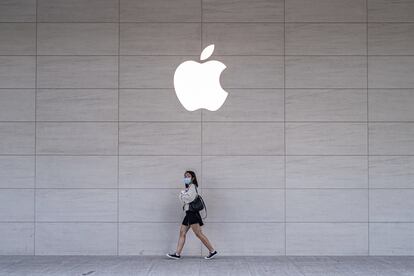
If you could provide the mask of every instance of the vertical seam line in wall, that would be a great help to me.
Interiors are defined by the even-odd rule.
[[[117,85],[118,89],[117,90],[118,94],[117,105],[117,139],[117,236],[117,240],[116,247],[118,257],[119,255],[119,186],[120,188],[119,181],[119,144],[120,122],[119,124],[120,118],[119,119],[120,113],[120,39],[121,25],[120,27],[121,22],[120,18],[121,12],[120,13],[121,7],[121,0],[118,0],[118,49],[117,58],[118,64],[117,77]]]
[[[368,69],[369,55],[368,57],[369,51],[369,35],[368,31],[369,25],[368,21],[369,12],[368,5],[369,1],[367,0],[366,1],[366,98],[367,132],[367,142],[366,140],[367,146],[367,192],[368,190],[367,199],[367,248],[368,252],[367,253],[369,257],[370,253],[370,176],[369,178],[370,171],[369,166],[370,168],[369,158],[370,160],[369,143],[369,82]]]
[[[201,194],[203,194],[203,109],[200,109],[200,159],[200,171],[201,181],[200,185],[201,189]],[[203,49],[203,0],[200,0],[200,55]],[[202,244],[200,244],[200,256],[202,256]]]
[[[34,182],[33,197],[34,195],[33,212],[33,255],[36,255],[36,197],[37,179],[37,175],[36,170],[37,172],[37,165],[36,163],[37,157],[36,141],[37,133],[37,80],[37,44],[38,34],[37,36],[38,28],[38,22],[37,24],[38,18],[38,1],[36,0],[35,3],[35,84],[34,109],[35,113],[34,116],[35,120],[34,121],[34,131],[35,129],[34,138]]]
[[[287,229],[286,222],[286,167],[286,0],[284,0],[283,15],[284,19],[283,24],[284,28],[283,37],[283,100],[284,116],[283,120],[284,148],[284,255],[286,256],[287,252],[286,243],[287,245],[286,239],[287,235],[286,230]]]

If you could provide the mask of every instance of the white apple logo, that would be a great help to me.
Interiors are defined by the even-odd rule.
[[[189,60],[180,64],[175,71],[174,78],[174,85],[176,94],[183,107],[189,111],[193,111],[202,108],[212,111],[218,110],[226,100],[228,93],[221,87],[219,79],[222,72],[226,67],[223,63],[215,60],[202,63]],[[211,44],[203,50],[200,56],[200,60],[204,60],[210,57],[214,50],[214,44]]]

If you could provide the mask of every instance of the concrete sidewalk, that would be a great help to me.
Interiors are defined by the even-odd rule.
[[[269,256],[259,257],[251,257],[219,256],[211,260],[206,260],[201,257],[183,256],[181,260],[174,260],[161,256],[0,256],[0,275],[45,275],[89,275],[93,276],[100,275],[211,275],[219,276],[224,275],[282,275],[307,276],[332,275],[389,276],[414,276],[414,256],[322,256],[283,256],[273,257]]]

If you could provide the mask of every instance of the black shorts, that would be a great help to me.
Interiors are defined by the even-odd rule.
[[[182,222],[182,225],[189,225],[197,223],[199,223],[200,226],[203,226],[204,224],[201,217],[199,212],[188,211],[187,209],[186,214]]]

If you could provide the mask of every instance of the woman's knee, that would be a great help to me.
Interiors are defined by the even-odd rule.
[[[189,229],[180,229],[180,237],[185,237],[188,230]]]
[[[197,227],[199,228],[193,228],[193,231],[197,237],[203,236],[203,234],[201,230],[201,228]]]

